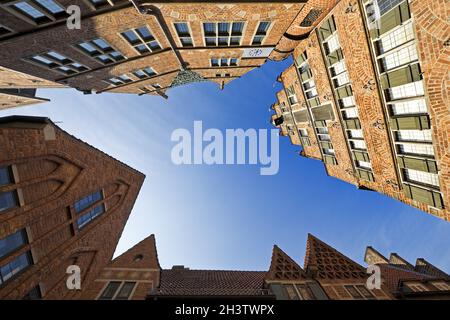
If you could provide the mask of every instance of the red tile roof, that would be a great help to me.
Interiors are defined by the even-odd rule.
[[[264,284],[264,278],[268,272],[254,271],[233,271],[211,270],[195,270],[181,269],[176,270],[173,269],[169,270],[161,270],[160,287],[154,292],[149,295],[164,296],[203,296],[207,295],[214,296],[259,296],[268,292],[263,288]]]

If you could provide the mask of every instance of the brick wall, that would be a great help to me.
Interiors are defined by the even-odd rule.
[[[26,227],[29,240],[28,248],[32,253],[34,264],[6,282],[0,288],[0,298],[5,299],[20,299],[35,286],[39,284],[45,299],[62,299],[79,296],[80,292],[70,292],[65,285],[66,279],[66,268],[73,263],[82,267],[82,290],[110,260],[144,179],[143,175],[96,149],[71,136],[52,124],[8,123],[0,125],[0,144],[2,148],[0,155],[0,166],[14,166],[14,185],[0,187],[1,191],[15,189],[19,192],[20,206],[3,212],[0,216],[0,239]],[[87,195],[103,188],[106,212],[81,229],[76,228],[76,221],[80,215],[75,213],[73,206],[74,202]],[[1,258],[2,265],[21,253],[20,249],[16,254]]]

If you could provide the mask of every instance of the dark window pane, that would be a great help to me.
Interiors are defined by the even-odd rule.
[[[103,199],[103,196],[101,191],[97,191],[97,192],[91,194],[75,202],[74,207],[76,211],[76,212],[80,212],[99,200]]]
[[[244,27],[244,23],[242,22],[234,22],[232,26],[232,35],[242,35],[243,27]]]
[[[12,176],[10,167],[0,167],[0,185],[6,185],[12,183]]]
[[[28,292],[22,299],[23,300],[40,300],[42,297],[41,291],[39,285],[38,285]]]
[[[29,252],[25,252],[25,253],[19,256],[15,259],[5,265],[0,267],[0,283],[8,280],[18,273],[23,270],[27,267],[32,264],[32,262],[31,257]]]
[[[204,28],[204,31],[205,35],[215,35],[216,33],[216,27],[214,23],[205,23],[203,24]]]
[[[219,23],[218,26],[219,35],[229,35],[229,30],[230,24],[228,23]]]
[[[142,45],[139,45],[135,47],[140,53],[144,53],[149,52],[149,50],[144,44],[140,44]]]
[[[77,219],[77,223],[78,229],[82,229],[85,226],[95,218],[103,213],[104,213],[104,205],[102,204],[95,207],[79,218]]]
[[[145,40],[153,40],[154,38],[150,32],[147,27],[142,27],[138,29],[137,30],[138,34]]]
[[[115,299],[120,300],[125,300],[129,298],[135,286],[135,282],[125,282],[121,288]]]
[[[18,206],[18,202],[16,192],[14,191],[7,191],[9,192],[4,192],[0,193],[0,212],[8,209],[13,208]]]
[[[82,42],[84,43],[80,43],[79,46],[85,51],[90,54],[95,54],[93,53],[98,52],[92,45],[86,42]]]
[[[127,31],[122,33],[122,34],[131,44],[135,44],[139,42],[140,41],[138,37],[134,31],[130,30]]]
[[[175,23],[175,27],[179,36],[188,36],[190,35],[189,30],[187,23]]]
[[[260,23],[257,30],[257,34],[264,35],[265,35],[270,25],[270,22],[260,22]]]
[[[350,285],[346,285],[345,287],[350,294],[354,299],[362,299],[362,295],[358,292],[354,286]]]
[[[16,250],[25,244],[29,242],[28,241],[26,233],[24,229],[22,229],[13,234],[10,235],[5,238],[0,240],[0,258],[1,258]]]
[[[110,281],[107,286],[104,290],[99,299],[106,300],[111,300],[114,296],[120,285],[120,282],[114,281]]]

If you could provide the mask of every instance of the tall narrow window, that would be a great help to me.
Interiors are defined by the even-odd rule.
[[[180,41],[183,47],[193,47],[193,41],[190,32],[188,24],[183,22],[177,22],[179,23],[174,23],[175,28]]]
[[[103,195],[102,191],[98,191],[91,194],[75,202],[74,207],[75,211],[78,213],[82,212],[86,209],[92,207],[89,211],[78,217],[77,221],[77,225],[78,229],[81,229],[94,219],[100,215],[105,212],[105,207],[103,203],[96,205],[95,204],[99,202],[103,199]]]
[[[18,200],[17,193],[15,190],[11,191],[0,192],[0,212],[17,207],[19,205]],[[12,172],[11,167],[7,166],[9,167],[0,167],[0,186],[3,185],[7,185],[13,183],[13,176]]]
[[[148,27],[144,26],[136,29],[131,29],[121,33],[124,39],[131,45],[141,54],[147,53],[156,51],[162,49],[158,42],[154,37]]]
[[[6,264],[0,266],[0,285],[4,282],[8,280],[33,263],[31,257],[31,253],[27,251],[12,260]],[[23,229],[13,234],[10,235],[5,238],[0,240],[0,259],[20,249],[24,245],[28,244],[28,238],[25,230]]]
[[[261,45],[267,35],[268,30],[270,26],[271,22],[267,21],[263,21],[265,22],[260,22],[257,29],[252,41],[252,45]]]

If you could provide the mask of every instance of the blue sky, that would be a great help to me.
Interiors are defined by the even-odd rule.
[[[214,83],[199,83],[169,90],[169,101],[158,97],[117,94],[84,95],[72,89],[39,90],[37,95],[52,99],[49,103],[1,111],[2,116],[15,114],[47,116],[65,130],[146,174],[147,177],[117,248],[116,255],[121,253],[150,234],[155,233],[161,267],[167,268],[179,263],[194,269],[268,270],[270,263],[272,247],[275,243],[303,266],[307,233],[311,233],[362,264],[365,247],[371,245],[386,256],[395,251],[412,263],[421,256],[450,273],[450,224],[375,192],[357,190],[354,186],[327,176],[320,161],[299,157],[299,147],[291,145],[288,138],[280,137],[280,169],[277,175],[260,177],[258,165],[173,165],[170,156],[175,143],[170,140],[171,133],[178,128],[192,129],[194,120],[202,120],[204,129],[209,128],[239,128],[271,129],[269,108],[275,99],[275,94],[281,87],[275,80],[291,61],[277,62],[270,62],[227,85],[222,92]]]

